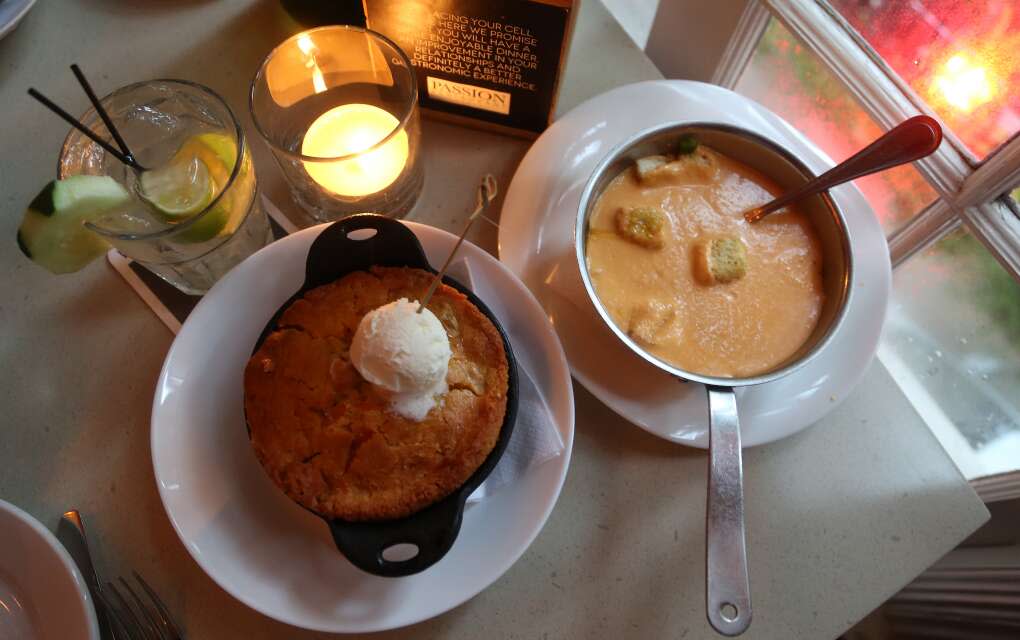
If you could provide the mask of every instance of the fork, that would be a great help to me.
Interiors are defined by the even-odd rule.
[[[104,589],[99,592],[99,596],[115,630],[115,635],[126,640],[183,640],[183,635],[173,622],[166,607],[154,591],[137,572],[132,571],[132,575],[140,588],[138,592],[126,578],[120,577],[117,583],[107,582]],[[139,597],[139,591],[144,595]]]
[[[83,518],[75,508],[63,513],[62,525],[66,523],[74,537],[72,552],[81,569],[99,615],[101,632],[104,639],[110,637],[114,640],[183,640],[184,636],[172,621],[166,607],[153,590],[136,571],[131,572],[147,599],[143,600],[127,580],[120,578],[120,587],[111,582],[106,582],[104,587],[92,560]]]

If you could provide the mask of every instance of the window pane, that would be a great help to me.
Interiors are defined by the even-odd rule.
[[[776,20],[772,19],[735,90],[756,100],[786,119],[820,147],[836,162],[842,161],[880,136],[883,131],[863,110],[843,84],[827,70],[822,63]],[[903,166],[854,181],[880,219],[887,233],[895,230],[937,197],[936,193],[912,166]]]
[[[961,227],[895,270],[893,298],[880,349],[880,357],[968,478],[1020,468],[1020,335],[1020,286],[970,233]]]
[[[1020,94],[1014,90],[1020,80],[1020,3],[1015,0],[830,0],[832,4],[876,51],[937,113],[978,158],[983,157],[1020,130]]]

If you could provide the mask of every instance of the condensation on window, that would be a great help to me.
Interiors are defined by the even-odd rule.
[[[959,467],[969,478],[1020,469],[1020,285],[974,236],[961,227],[906,262],[894,272],[893,294],[880,349],[880,358],[931,427]]]
[[[749,63],[737,84],[736,91],[755,99],[785,119],[820,147],[835,162],[840,162],[869,144],[883,133],[882,129],[873,121],[839,80],[829,72],[818,58],[777,21],[772,18]],[[938,195],[912,166],[902,166],[877,174],[859,179],[853,183],[862,191],[888,234],[896,230],[934,200]]]
[[[1020,130],[1020,92],[1016,91],[1020,78],[1020,2],[1013,0],[904,0],[890,1],[830,0],[830,4],[839,12],[889,66],[923,99],[978,158],[984,157]]]

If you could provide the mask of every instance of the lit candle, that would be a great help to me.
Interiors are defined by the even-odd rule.
[[[302,143],[302,155],[327,158],[354,155],[348,159],[329,162],[304,162],[305,169],[316,182],[328,190],[341,196],[356,197],[376,193],[388,187],[401,173],[408,159],[408,136],[403,130],[378,147],[366,152],[400,126],[399,121],[390,113],[380,108],[365,104],[346,104],[331,109],[317,118],[308,129]]]

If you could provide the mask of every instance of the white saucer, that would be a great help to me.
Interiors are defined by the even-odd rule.
[[[0,0],[0,40],[13,30],[33,6],[37,0]]]
[[[152,458],[159,491],[170,520],[193,558],[222,588],[247,605],[275,619],[303,628],[331,632],[366,632],[400,627],[438,615],[466,601],[500,577],[525,551],[544,524],[561,490],[571,453],[574,421],[572,386],[564,353],[540,305],[510,270],[475,245],[465,241],[458,254],[470,260],[474,287],[511,337],[515,355],[543,391],[566,448],[562,455],[529,470],[525,476],[466,510],[462,530],[449,555],[426,571],[406,578],[381,578],[360,572],[336,550],[325,523],[290,501],[264,474],[249,446],[243,415],[243,368],[266,321],[303,283],[308,248],[326,224],[299,231],[269,245],[233,269],[202,300],[187,319],[171,347],[158,382],[152,412]],[[442,264],[457,237],[425,225],[406,223],[418,236],[432,264]]]
[[[7,502],[0,500],[0,637],[22,640],[99,640],[100,636],[95,611],[84,580],[69,554],[49,530],[29,514]]]
[[[685,81],[651,81],[624,86],[592,98],[563,116],[539,137],[520,164],[507,193],[500,218],[499,256],[539,298],[561,338],[574,377],[615,412],[655,435],[701,449],[708,445],[706,392],[701,384],[683,383],[648,364],[629,350],[599,319],[584,290],[574,256],[574,223],[580,195],[595,165],[616,146],[639,131],[670,122],[708,122],[727,123],[747,128],[788,148],[818,174],[834,163],[784,120],[749,99],[714,85]],[[855,186],[843,185],[830,192],[844,212],[851,238],[855,272],[854,288],[845,320],[827,347],[810,363],[789,376],[767,384],[737,390],[743,444],[750,447],[784,438],[813,424],[845,398],[864,375],[875,353],[886,311],[890,286],[890,263],[886,238],[872,210]]]

